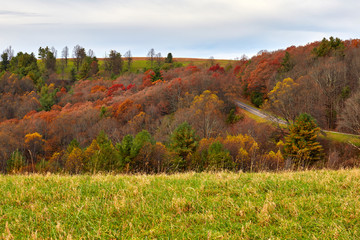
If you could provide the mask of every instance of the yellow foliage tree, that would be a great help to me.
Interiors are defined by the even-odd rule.
[[[222,125],[224,121],[224,117],[221,111],[224,105],[224,102],[220,100],[216,94],[206,89],[201,95],[195,97],[192,103],[190,108],[192,111],[192,115],[190,121],[192,126],[196,128],[198,133],[203,137],[208,138],[214,135],[214,129],[218,130]]]
[[[265,103],[264,108],[270,110],[276,114],[282,117],[289,123],[293,122],[299,113],[300,109],[298,109],[299,99],[300,97],[298,93],[300,85],[290,78],[287,78],[282,81],[278,82],[274,88],[268,93],[268,99]]]
[[[88,148],[85,150],[84,155],[83,163],[84,165],[84,169],[87,171],[95,172],[98,170],[100,163],[99,164],[99,159],[98,157],[100,152],[100,148],[98,144],[96,139],[94,139]]]
[[[83,152],[80,148],[76,147],[74,147],[70,154],[69,154],[65,163],[65,170],[70,173],[74,173],[76,174],[80,173],[83,169],[83,165],[84,157]]]
[[[257,142],[256,142],[252,136],[246,135],[238,134],[240,135],[233,136],[229,135],[224,139],[223,143],[225,148],[228,149],[235,160],[237,166],[235,166],[237,170],[248,170],[252,171],[253,170],[257,160],[259,159],[259,153],[258,155],[259,146]]]
[[[25,144],[28,151],[30,155],[32,167],[34,172],[34,167],[37,160],[38,156],[42,151],[43,153],[43,148],[45,141],[42,136],[42,135],[37,132],[33,132],[35,133],[30,133],[25,135]]]

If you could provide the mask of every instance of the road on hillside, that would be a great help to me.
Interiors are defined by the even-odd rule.
[[[239,101],[240,100],[236,100],[234,101],[237,106],[255,115],[260,117],[261,118],[266,119],[272,122],[280,124],[284,124],[286,125],[289,124],[285,121],[278,118],[274,117],[270,115],[267,115],[259,110],[249,105]]]
[[[270,121],[278,124],[282,124],[286,125],[288,124],[287,122],[283,120],[270,115],[268,115],[264,113],[258,109],[255,108],[238,100],[234,100],[235,104],[239,107],[261,118],[266,119]],[[324,130],[320,130],[323,132],[328,133],[338,133],[346,135],[359,137],[359,135],[352,134],[340,132]]]

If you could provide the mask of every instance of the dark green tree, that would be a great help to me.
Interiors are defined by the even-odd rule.
[[[316,57],[323,57],[328,56],[331,54],[342,56],[344,55],[345,46],[343,42],[338,38],[330,37],[329,40],[325,38],[320,42],[319,46],[314,48],[312,51],[313,55],[314,53]]]
[[[54,89],[53,84],[52,84],[49,86],[45,85],[41,87],[40,96],[39,101],[42,107],[42,110],[49,111],[50,111],[52,106],[56,103],[56,94],[58,90],[59,89]]]
[[[218,141],[216,141],[209,146],[208,153],[207,158],[208,156],[208,169],[211,170],[233,170],[235,166],[235,164],[230,155],[229,151],[225,149],[224,148],[223,144],[222,144]]]
[[[77,80],[76,71],[75,67],[74,69],[73,67],[70,71],[70,81],[73,83]]]
[[[172,53],[168,53],[166,59],[165,58],[165,63],[173,63],[173,58]]]
[[[308,114],[305,113],[298,116],[293,124],[289,126],[289,134],[285,137],[284,156],[289,159],[291,159],[295,167],[301,167],[305,168],[320,160],[323,155],[323,149],[319,142],[316,140],[320,129],[317,125],[314,119]]]
[[[133,144],[134,138],[132,135],[127,135],[123,137],[121,144],[119,142],[116,146],[119,152],[119,155],[124,166],[128,168],[132,158],[131,153],[131,149],[133,148]]]
[[[100,149],[98,153],[99,170],[108,171],[112,171],[119,170],[121,167],[121,163],[118,152],[112,143],[112,142],[104,131],[100,131],[100,132],[96,139],[98,145]]]
[[[46,70],[49,71],[55,71],[56,69],[56,58],[52,50],[51,50],[48,46],[44,48],[40,47],[38,51],[39,58],[41,59],[44,65]]]
[[[284,58],[282,59],[281,66],[279,70],[279,72],[284,73],[289,72],[294,66],[294,64],[291,59],[289,52],[286,51],[285,54]]]
[[[244,118],[244,116],[237,115],[235,112],[235,109],[231,109],[228,115],[227,116],[226,123],[229,124],[234,124],[238,122]]]
[[[15,150],[11,155],[8,161],[7,162],[6,169],[7,173],[15,173],[21,170],[22,167],[26,166],[26,160],[23,154],[19,150]]]
[[[152,144],[155,144],[155,141],[149,132],[145,130],[143,130],[137,134],[134,139],[133,142],[130,152],[130,154],[131,158],[135,158],[139,152],[140,150],[144,145],[144,144],[148,142]]]
[[[120,53],[114,50],[111,50],[109,55],[110,56],[105,59],[105,70],[109,72],[112,76],[118,75],[122,72],[123,68],[123,62],[122,57]]]
[[[39,69],[37,64],[37,60],[33,53],[29,54],[28,53],[19,52],[16,56],[11,59],[10,64],[10,68],[9,70],[14,73],[24,76],[28,75],[32,72],[39,72]]]
[[[83,62],[86,56],[86,53],[85,48],[82,47],[78,45],[76,45],[73,50],[74,63],[77,71],[79,71],[79,69]]]
[[[170,149],[175,152],[175,154],[179,156],[181,158],[176,163],[175,169],[178,170],[185,170],[186,165],[186,161],[189,154],[191,154],[195,152],[197,148],[199,143],[199,139],[195,132],[190,125],[186,122],[180,124],[171,136],[170,141]]]
[[[75,148],[80,148],[80,143],[75,139],[73,139],[69,144],[67,147],[66,151],[69,155],[73,150]]]
[[[84,61],[80,68],[79,73],[79,78],[81,79],[85,79],[89,76],[90,68],[90,64],[86,61]]]
[[[8,68],[10,62],[9,60],[8,53],[4,52],[1,56],[2,59],[0,69],[2,71],[6,71]]]

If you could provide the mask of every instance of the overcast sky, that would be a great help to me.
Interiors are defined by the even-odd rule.
[[[149,49],[153,48],[164,56],[171,51],[174,57],[196,57],[207,58],[211,57],[230,59],[240,57],[244,54],[250,56],[264,49],[271,51],[285,48],[292,45],[303,45],[326,37],[333,36],[343,39],[359,38],[360,10],[360,0],[199,0],[13,0],[1,2],[0,14],[0,52],[11,44],[15,51],[33,52],[37,55],[38,47],[54,46],[60,53],[64,46],[68,46],[71,51],[76,44],[92,49],[97,57],[102,57],[112,49],[124,53],[129,49],[134,56],[146,56]]]

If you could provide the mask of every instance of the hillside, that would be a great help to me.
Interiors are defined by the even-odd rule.
[[[118,175],[68,176],[50,175],[0,176],[0,231],[3,239],[41,238],[67,239],[90,238],[113,239],[160,239],[164,238],[177,239],[310,239],[356,239],[360,237],[359,209],[360,169],[353,170],[268,173],[190,173],[170,175],[142,175],[124,176]]]
[[[322,129],[336,129],[351,133],[360,133],[359,99],[360,55],[359,40],[341,40],[336,37],[305,45],[272,52],[262,51],[250,59],[245,57],[239,60],[156,58],[152,61],[134,58],[129,59],[112,50],[107,59],[97,59],[78,45],[79,55],[75,59],[56,59],[49,48],[41,48],[39,61],[34,54],[20,52],[11,59],[3,58],[1,64],[0,93],[0,170],[5,173],[18,172],[59,172],[80,173],[106,171],[121,173],[145,172],[149,173],[215,170],[270,171],[307,166],[317,168],[326,167],[337,168],[358,166],[359,162],[358,148],[349,142],[317,138],[322,147],[315,157],[303,157],[301,166],[291,165],[299,159],[296,155],[290,158],[285,146],[289,130],[257,122],[239,111],[233,101],[241,98],[279,117],[292,124],[301,113],[308,113]]]

